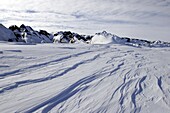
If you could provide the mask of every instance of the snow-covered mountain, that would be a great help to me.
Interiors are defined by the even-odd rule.
[[[97,33],[94,35],[80,35],[80,34],[68,31],[60,31],[56,33],[53,34],[48,32],[44,30],[37,31],[32,29],[32,27],[28,26],[26,26],[23,24],[19,27],[15,25],[10,26],[9,29],[5,28],[2,24],[0,30],[3,34],[2,33],[2,37],[0,40],[5,41],[9,41],[31,43],[53,43],[51,42],[58,43],[81,43],[100,44],[115,44],[128,45],[138,47],[144,46],[149,47],[170,47],[170,43],[161,41],[149,41],[140,39],[136,39],[125,37],[120,37],[116,35],[114,35],[105,31],[101,32],[102,33]],[[12,34],[13,36],[10,37],[8,36]],[[13,30],[13,34],[12,32]]]
[[[30,26],[26,26],[23,24],[19,27],[15,25],[9,27],[9,29],[13,31],[16,37],[16,40],[14,41],[18,42],[33,43],[52,43],[53,36],[51,36],[53,35],[43,30],[38,31],[40,32],[33,30]]]
[[[109,44],[95,45],[78,43],[74,44],[64,44],[60,43],[56,44],[51,43],[35,44],[30,45],[28,44],[13,42],[1,42],[0,45],[0,113],[30,113],[34,112],[39,113],[76,113],[131,113],[169,113],[170,109],[170,47],[158,48],[147,48],[149,47],[136,48],[120,44]],[[111,34],[106,35],[102,33],[96,35],[112,38]],[[119,38],[113,38],[112,40],[116,43]]]
[[[142,47],[140,46],[151,47],[170,47],[170,43],[169,42],[157,41],[151,41],[139,39],[135,39],[126,37],[120,37],[116,35],[110,34],[112,33],[106,33],[108,32],[104,31],[100,33],[96,33],[92,38],[91,43],[94,44],[115,44],[128,45],[136,47]]]

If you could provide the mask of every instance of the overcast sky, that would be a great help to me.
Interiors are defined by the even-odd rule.
[[[0,23],[4,24],[7,27],[14,24],[19,25],[23,23],[31,26],[35,29],[39,30],[40,29],[45,29],[51,32],[55,32],[59,30],[69,30],[80,33],[89,34],[93,34],[105,30],[111,33],[115,34],[119,36],[126,36],[134,38],[139,38],[151,40],[157,40],[170,41],[170,0],[126,0],[5,0],[0,2]]]

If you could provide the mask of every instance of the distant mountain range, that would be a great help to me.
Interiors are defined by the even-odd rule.
[[[120,37],[116,35],[114,35],[105,31],[101,32],[102,33],[97,33],[94,35],[80,35],[80,34],[68,31],[60,31],[56,33],[53,34],[46,31],[47,30],[43,30],[37,31],[35,30],[29,26],[26,26],[23,24],[19,27],[15,25],[13,25],[8,28],[7,28],[1,24],[0,25],[0,41],[16,42],[33,43],[78,43],[97,44],[119,44],[128,45],[136,47],[140,47],[144,46],[149,47],[170,47],[170,43],[169,42],[157,41],[151,41],[139,39],[135,39],[126,37]]]

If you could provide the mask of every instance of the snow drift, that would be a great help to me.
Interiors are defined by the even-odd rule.
[[[140,113],[169,113],[170,109],[170,48],[165,47],[163,48],[148,48],[144,47],[140,48],[136,48],[129,46],[114,44],[95,45],[81,44],[48,44],[26,45],[17,45],[17,43],[1,43],[0,46],[0,111],[3,113],[30,113],[34,112],[39,113],[45,113],[49,112],[54,113],[91,113]]]
[[[170,57],[170,43],[166,42],[158,41],[151,42],[151,41],[135,39],[125,37],[121,37],[105,32],[97,33],[93,36],[85,35],[81,35],[68,31],[62,31],[52,34],[44,30],[36,31],[29,26],[22,25],[19,27],[14,25],[7,29],[2,25],[0,26],[1,40],[4,41],[10,41],[10,43],[0,42],[0,111],[3,113],[25,113],[40,112],[45,113],[49,112],[54,113],[71,113],[80,112],[87,113],[91,112],[98,113],[98,112],[105,113],[140,113],[149,113],[151,112],[158,113],[162,112],[169,113],[170,109]],[[18,42],[23,42],[21,46]],[[31,44],[33,43],[43,43],[41,44]],[[92,43],[90,44],[81,44],[83,43]]]
[[[96,33],[96,36],[95,34],[91,41],[92,44],[106,44],[113,43],[117,43],[112,34],[108,33],[105,31],[101,32],[103,33]]]

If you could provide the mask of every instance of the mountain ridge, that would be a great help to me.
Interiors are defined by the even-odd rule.
[[[37,31],[35,30],[31,27],[30,26],[26,26],[23,24],[19,27],[15,25],[13,25],[8,28],[7,28],[1,24],[0,26],[2,26],[0,30],[2,32],[4,32],[4,30],[8,31],[8,33],[4,34],[5,35],[9,34],[10,31],[11,34],[11,30],[13,32],[12,37],[7,36],[9,37],[7,39],[1,38],[0,39],[2,41],[16,42],[33,43],[78,43],[80,42],[94,44],[119,44],[128,45],[136,47],[142,47],[140,46],[151,47],[170,47],[170,43],[158,40],[156,41],[151,41],[140,39],[131,38],[127,37],[120,37],[111,33],[109,33],[105,31],[97,33],[94,34],[96,35],[80,35],[80,34],[69,31],[59,31],[55,33],[50,33],[45,30],[41,30]],[[15,39],[14,37],[15,34]],[[6,36],[2,36],[4,37]]]

